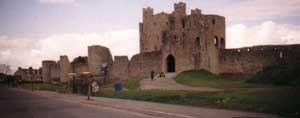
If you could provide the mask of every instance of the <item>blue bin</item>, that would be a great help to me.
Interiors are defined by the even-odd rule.
[[[115,83],[114,87],[116,92],[120,92],[122,89],[122,83],[118,82],[120,83]]]

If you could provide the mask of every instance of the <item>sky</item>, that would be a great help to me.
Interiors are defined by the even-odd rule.
[[[92,45],[102,45],[110,48],[113,55],[128,55],[130,57],[139,52],[139,24],[142,20],[142,9],[149,6],[154,8],[154,13],[158,13],[163,11],[169,13],[173,11],[173,4],[181,1],[187,3],[187,13],[190,14],[190,10],[196,8],[201,9],[203,14],[218,14],[226,17],[226,48],[236,48],[255,45],[296,44],[300,44],[300,0],[0,0],[0,64],[10,64],[13,70],[20,66],[26,68],[31,66],[35,68],[41,67],[41,60],[58,60],[60,55],[68,55],[70,61],[79,56],[87,56],[87,46]]]

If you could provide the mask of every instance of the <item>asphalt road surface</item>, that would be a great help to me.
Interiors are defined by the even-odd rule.
[[[0,118],[143,118],[148,116],[142,116],[137,114],[124,112],[121,111],[117,111],[113,109],[107,109],[95,108],[79,104],[70,103],[45,97],[39,96],[24,92],[19,91],[15,89],[5,87],[2,85],[0,85]]]
[[[0,85],[0,118],[279,118],[272,115],[258,113],[221,109],[215,109],[200,107],[193,107],[187,106],[166,104],[149,102],[137,101],[132,100],[118,99],[98,97],[94,97],[89,101],[86,100],[86,96],[77,95],[73,94],[63,94],[54,92],[44,91],[34,91],[33,93],[29,90],[10,88]]]

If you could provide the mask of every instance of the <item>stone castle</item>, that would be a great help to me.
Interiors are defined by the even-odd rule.
[[[191,14],[186,14],[186,4],[182,2],[174,4],[174,11],[168,14],[163,12],[155,14],[152,8],[148,7],[143,9],[143,21],[139,24],[140,38],[140,53],[136,54],[129,60],[127,56],[114,56],[114,61],[108,48],[102,46],[96,45],[88,47],[88,57],[79,57],[70,62],[67,56],[61,56],[59,61],[46,60],[42,62],[42,75],[43,81],[48,82],[54,80],[65,82],[69,80],[68,73],[75,73],[79,75],[83,72],[90,72],[94,75],[98,76],[102,76],[100,69],[103,64],[107,65],[109,79],[112,81],[122,80],[132,78],[142,78],[149,77],[151,69],[157,73],[162,72],[166,73],[173,72],[179,73],[184,71],[193,70],[205,70],[217,74],[254,74],[273,64],[280,63],[293,63],[298,61],[300,56],[300,45],[271,45],[247,47],[236,49],[226,49],[225,22],[225,17],[217,15],[210,15],[202,14],[201,9],[195,9],[191,10]]]

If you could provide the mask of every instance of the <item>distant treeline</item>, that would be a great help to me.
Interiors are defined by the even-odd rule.
[[[9,85],[10,86],[17,86],[18,82],[19,81],[17,76],[5,74],[4,73],[0,73],[0,83]]]

